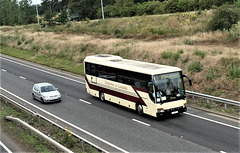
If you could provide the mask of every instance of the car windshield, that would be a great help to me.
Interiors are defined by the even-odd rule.
[[[156,84],[156,90],[157,102],[166,102],[175,100],[185,98],[185,93],[183,81],[182,77],[181,72],[175,72],[173,73],[163,74],[159,75],[155,75],[154,78]]]
[[[48,92],[55,91],[56,90],[54,86],[50,85],[49,86],[45,86],[41,87],[41,92]]]

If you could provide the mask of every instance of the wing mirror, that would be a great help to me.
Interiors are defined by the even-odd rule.
[[[182,76],[185,77],[188,79],[190,87],[191,85],[192,87],[192,82],[190,78],[188,76],[184,75]]]

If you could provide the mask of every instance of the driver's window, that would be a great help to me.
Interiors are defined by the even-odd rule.
[[[148,85],[148,90],[149,96],[153,103],[154,102],[155,104],[155,99],[154,98],[155,96],[153,88],[152,82],[149,82]]]

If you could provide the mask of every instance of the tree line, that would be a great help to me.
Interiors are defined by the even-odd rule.
[[[105,18],[118,17],[125,17],[146,15],[157,14],[161,14],[181,12],[201,10],[210,9],[214,6],[220,6],[227,3],[231,4],[235,3],[239,8],[240,0],[103,0],[104,12]],[[67,20],[67,14],[77,14],[79,20],[94,19],[101,18],[102,13],[101,6],[101,0],[42,0],[41,5],[38,5],[38,10],[39,14],[45,21],[49,21],[49,23],[52,21],[54,16],[58,15],[58,18],[53,19],[65,24]],[[36,13],[36,6],[33,6],[31,0],[0,0],[0,25],[22,25],[29,24],[37,22]]]

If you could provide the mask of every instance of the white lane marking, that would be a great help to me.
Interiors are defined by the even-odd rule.
[[[5,72],[7,71],[4,69],[0,69]]]
[[[19,76],[20,78],[25,80],[26,78],[22,76]]]
[[[222,153],[226,153],[228,152],[222,151],[219,152]]]
[[[80,99],[78,100],[88,104],[92,104],[90,102]]]
[[[144,122],[140,121],[136,119],[131,119],[134,121],[147,126],[149,126],[151,125]]]
[[[63,76],[50,72],[37,68],[24,64],[14,61],[4,58],[0,57],[3,59],[7,61],[21,65],[26,67],[40,71],[46,73],[59,77],[65,79],[75,82],[83,84],[85,84],[85,82],[78,81],[67,77]]]
[[[0,144],[8,153],[12,153],[11,149],[10,151],[0,140]]]
[[[83,84],[85,84],[85,82],[82,82],[69,78],[59,75],[43,70],[29,66],[21,63],[17,62],[7,59],[3,58],[3,59],[17,64],[31,68],[37,70],[53,75],[66,79],[72,81]],[[195,115],[185,112],[184,112],[185,114],[195,117],[206,120],[212,122],[216,123],[230,127],[240,130],[240,128],[238,127],[237,127],[223,123],[217,121],[202,117]],[[2,58],[1,56],[0,58]]]
[[[203,117],[195,115],[190,113],[185,112],[183,113],[194,117],[208,121],[222,125],[236,129],[240,130],[240,127],[238,127],[224,123],[210,119]]]
[[[120,150],[122,152],[127,153],[129,152],[125,150],[105,140],[85,130],[61,118],[43,109],[39,107],[38,107],[22,98],[16,95],[1,87],[0,88],[2,90],[3,90],[9,94],[13,96],[14,96],[22,101],[23,101],[28,104],[49,115],[64,123],[69,125],[76,129],[85,133],[99,140],[99,141],[103,141],[102,142],[109,145],[110,146],[111,146],[116,149]]]

